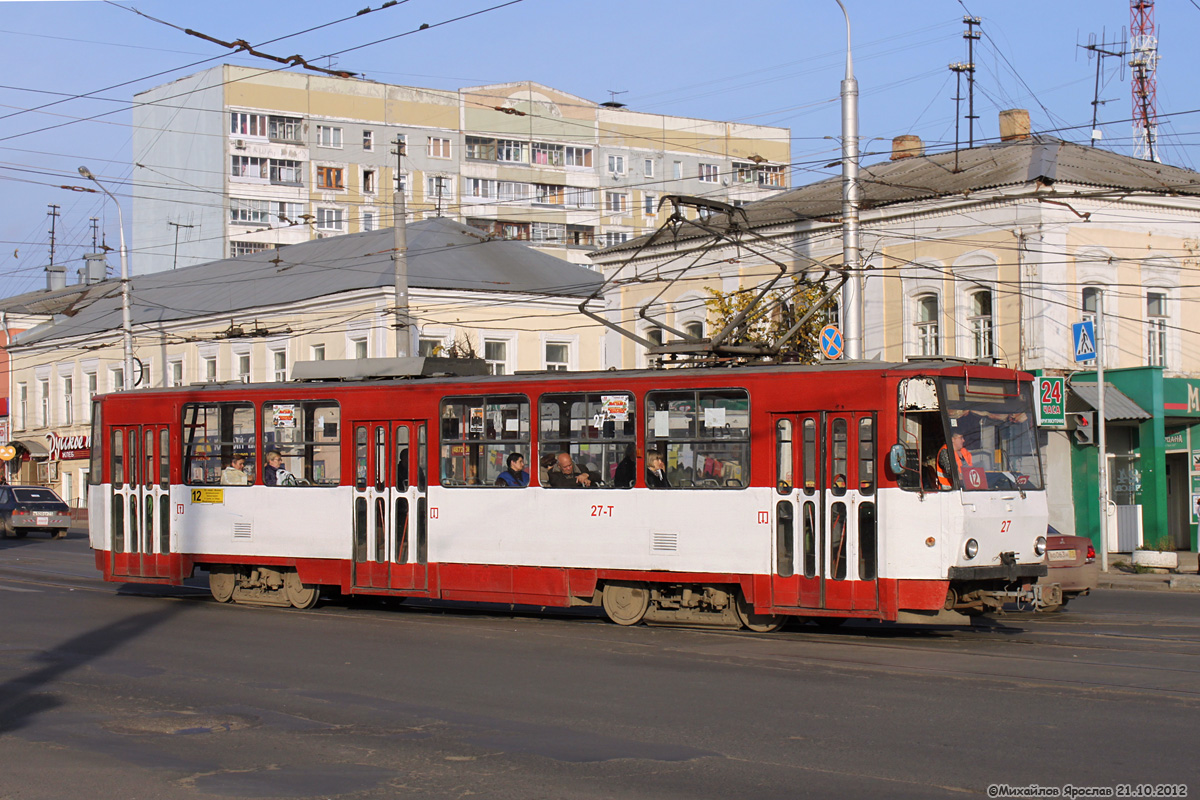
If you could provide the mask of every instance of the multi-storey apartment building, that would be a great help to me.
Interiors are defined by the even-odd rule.
[[[587,100],[536,83],[522,82],[446,91],[222,65],[138,94],[134,115],[133,273],[139,274],[230,257],[334,234],[361,232],[391,225],[393,186],[402,184],[409,213],[417,217],[446,216],[508,238],[524,240],[559,257],[590,266],[585,253],[599,246],[619,244],[656,227],[663,194],[690,194],[740,204],[770,196],[787,187],[791,146],[787,129],[644,113]]]

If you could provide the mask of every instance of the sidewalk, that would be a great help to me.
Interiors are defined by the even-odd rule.
[[[1174,590],[1179,591],[1200,592],[1200,577],[1197,573],[1198,557],[1197,552],[1178,552],[1179,565],[1174,573],[1135,573],[1132,569],[1130,554],[1114,553],[1109,555],[1109,571],[1099,573],[1098,588],[1111,589],[1128,589],[1162,591]]]

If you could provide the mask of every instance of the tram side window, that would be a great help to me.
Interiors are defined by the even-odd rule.
[[[914,491],[937,491],[939,487],[936,463],[937,453],[945,442],[940,414],[935,411],[903,412],[899,422],[899,443],[905,448],[905,459],[902,471],[897,477],[897,483],[903,489]]]
[[[539,445],[541,461],[565,452],[570,454],[577,474],[587,472],[592,486],[599,488],[633,488],[638,473],[636,457],[636,417],[633,395],[627,392],[544,394],[539,400]]]
[[[748,392],[737,389],[650,392],[647,396],[647,457],[656,452],[664,458],[671,488],[744,488],[750,481],[750,410]]]
[[[282,459],[281,466],[291,477],[284,476],[283,486],[338,486],[341,481],[340,441],[341,425],[340,407],[335,401],[281,401],[264,403],[262,414],[262,448],[264,464],[272,453],[277,452]]]
[[[507,456],[515,451],[526,458],[527,470],[530,465],[530,411],[528,398],[521,396],[475,396],[444,398],[441,407],[441,456],[440,460],[441,482],[442,486],[494,486],[501,472],[507,468]]]
[[[248,403],[185,404],[183,412],[184,456],[183,476],[188,485],[220,485],[223,470],[231,465],[235,456],[245,457],[248,483],[255,484],[255,449],[254,406]]]

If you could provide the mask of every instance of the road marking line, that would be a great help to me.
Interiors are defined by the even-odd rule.
[[[0,585],[0,590],[27,593],[40,593],[42,590],[34,589],[20,588],[8,586]]]

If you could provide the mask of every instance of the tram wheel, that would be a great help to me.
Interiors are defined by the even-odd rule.
[[[210,592],[215,600],[221,603],[227,603],[232,600],[236,584],[236,576],[232,570],[218,568],[210,572],[209,577]]]
[[[609,619],[616,624],[628,626],[637,624],[642,620],[649,606],[649,592],[644,584],[610,584],[605,585],[602,594],[602,606]]]
[[[315,585],[303,584],[297,572],[291,571],[285,574],[285,584],[284,588],[289,601],[296,609],[309,609],[316,605],[319,598],[319,587]]]
[[[752,607],[738,591],[736,606],[737,615],[743,626],[753,632],[760,633],[767,633],[776,631],[782,627],[787,619],[782,615],[757,614],[753,612]]]

